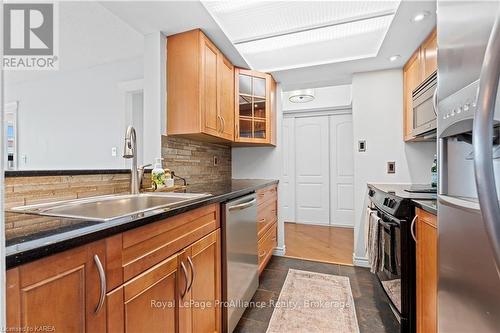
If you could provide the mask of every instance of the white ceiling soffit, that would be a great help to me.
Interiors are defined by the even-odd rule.
[[[252,68],[268,72],[375,57],[378,53],[401,1],[393,1],[203,1],[204,5]]]

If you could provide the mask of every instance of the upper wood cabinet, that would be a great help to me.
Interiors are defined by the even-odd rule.
[[[417,208],[417,218],[415,226],[416,230],[416,287],[417,309],[417,333],[432,333],[437,332],[437,280],[438,276],[437,271],[437,217]]]
[[[412,134],[413,126],[413,107],[412,103],[413,99],[412,94],[414,90],[418,86],[437,70],[437,36],[435,28],[426,39],[410,58],[403,68],[403,99],[403,132],[405,141],[411,141],[416,139]]]
[[[234,67],[205,35],[201,30],[197,29],[168,37],[167,42],[167,134],[189,136],[194,138],[217,141],[234,141],[234,114],[232,105],[234,105]]]
[[[106,332],[106,309],[104,295],[105,290],[99,289],[104,275],[99,270],[100,266],[105,267],[106,259],[104,242],[97,242],[38,260],[7,271],[7,327],[14,331],[18,328],[30,330],[49,326],[55,332]]]
[[[234,109],[235,129],[235,142],[242,144],[255,144],[276,145],[275,120],[276,114],[276,83],[270,74],[263,73],[251,70],[235,68],[235,105]]]
[[[437,70],[437,34],[435,28],[433,31],[427,38],[424,42],[421,47],[421,55],[423,71],[423,75],[422,82]]]

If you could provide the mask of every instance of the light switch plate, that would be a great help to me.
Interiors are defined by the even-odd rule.
[[[361,152],[365,152],[366,150],[366,140],[359,140],[358,143],[358,151]]]
[[[391,161],[387,162],[387,173],[390,174],[394,174],[396,172],[396,168],[395,161]]]

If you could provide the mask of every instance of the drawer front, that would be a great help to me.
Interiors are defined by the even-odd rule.
[[[431,225],[432,226],[437,228],[437,217],[434,215],[422,209],[418,208],[416,210],[416,215],[417,215],[419,220],[421,220]]]
[[[203,207],[154,223],[123,233],[122,248],[122,256],[123,282],[141,273],[210,233],[220,227],[219,210],[219,204],[214,204]]]
[[[257,204],[260,205],[264,204],[269,201],[273,200],[276,201],[277,197],[277,187],[276,185],[272,185],[267,187],[260,189],[256,191],[257,199]]]
[[[277,200],[271,200],[268,202],[266,202],[258,207],[257,217],[257,221],[258,239],[262,238],[271,225],[277,221]]]
[[[263,273],[262,272],[270,259],[275,248],[277,244],[277,224],[273,222],[273,224],[261,239],[259,240],[258,245],[259,267],[259,273]]]

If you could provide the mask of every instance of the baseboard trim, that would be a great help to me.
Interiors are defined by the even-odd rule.
[[[284,256],[286,252],[286,247],[285,245],[282,247],[276,247],[273,252],[273,255],[280,256]]]
[[[358,257],[353,254],[353,262],[354,266],[363,267],[369,268],[370,266],[367,257]]]
[[[306,225],[321,226],[332,227],[347,228],[354,229],[354,226],[351,224],[335,224],[319,223],[301,222],[296,222],[286,221],[283,223],[288,224],[295,224]]]

